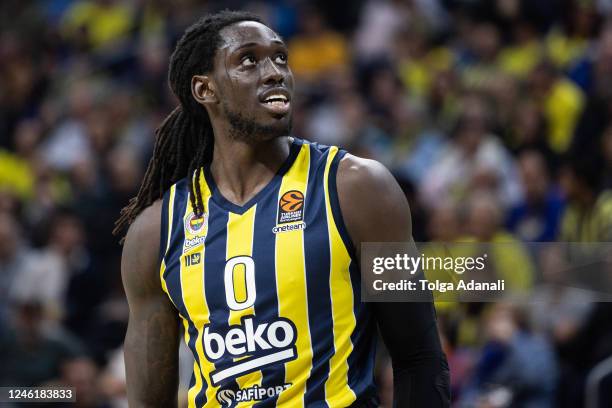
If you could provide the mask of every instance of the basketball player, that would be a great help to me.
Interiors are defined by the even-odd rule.
[[[323,146],[290,136],[294,83],[284,41],[253,14],[226,11],[206,17],[189,28],[179,42],[170,60],[169,83],[180,103],[159,128],[154,153],[138,195],[123,212],[117,230],[129,225],[122,262],[122,275],[131,311],[125,345],[128,397],[132,407],[169,407],[177,405],[177,350],[181,330],[195,360],[188,397],[189,407],[377,407],[376,390],[373,377],[377,325],[393,359],[395,407],[449,407],[448,370],[437,333],[432,303],[361,303],[359,265],[361,242],[411,241],[411,222],[408,205],[392,175],[379,163],[354,157],[334,147]]]

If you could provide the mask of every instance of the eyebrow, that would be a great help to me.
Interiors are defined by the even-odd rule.
[[[238,47],[231,52],[235,52],[245,48],[248,48],[260,45],[261,44],[253,42],[250,42],[243,44]],[[274,40],[273,40],[270,42],[284,46],[286,46],[286,45],[282,40],[276,39]]]

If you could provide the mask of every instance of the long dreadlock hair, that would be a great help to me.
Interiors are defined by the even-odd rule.
[[[222,28],[241,21],[250,21],[263,22],[256,15],[246,12],[224,10],[204,17],[189,27],[177,44],[170,58],[168,79],[170,87],[180,103],[165,119],[157,130],[153,156],[150,160],[139,191],[121,211],[120,217],[115,224],[114,234],[118,235],[124,232],[144,209],[163,196],[164,192],[180,179],[195,173],[189,184],[190,200],[196,215],[203,215],[203,203],[199,183],[201,171],[195,171],[212,159],[212,151],[214,142],[212,125],[206,109],[193,98],[191,90],[191,80],[194,75],[212,72],[215,52],[222,43],[222,39],[219,33]]]

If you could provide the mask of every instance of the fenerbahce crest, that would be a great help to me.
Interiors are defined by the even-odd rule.
[[[184,249],[188,249],[203,243],[207,233],[208,225],[208,214],[206,213],[199,217],[195,215],[193,211],[184,218],[185,240]]]
[[[197,217],[192,210],[184,219],[184,231],[185,239],[183,245],[183,254],[184,252],[203,244],[207,233],[208,225],[208,214],[204,213],[201,217]]]
[[[208,220],[208,214],[206,213],[199,217],[192,211],[187,216],[184,221],[185,231],[185,235],[189,234],[190,235],[206,236]]]

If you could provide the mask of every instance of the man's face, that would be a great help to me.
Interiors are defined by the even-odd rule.
[[[212,78],[216,86],[216,92],[221,105],[221,114],[231,125],[231,137],[248,142],[260,141],[288,135],[291,129],[293,85],[293,76],[287,62],[287,49],[281,38],[271,29],[260,23],[249,21],[243,21],[224,28],[219,32],[224,41],[216,53]]]

